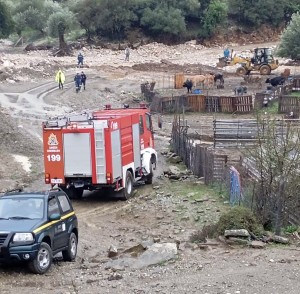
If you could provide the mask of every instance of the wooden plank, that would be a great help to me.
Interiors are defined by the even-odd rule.
[[[174,87],[175,89],[179,89],[183,88],[184,78],[184,73],[175,73],[174,82]]]
[[[234,97],[220,97],[220,102],[221,112],[233,113],[234,111],[233,105],[233,101]]]

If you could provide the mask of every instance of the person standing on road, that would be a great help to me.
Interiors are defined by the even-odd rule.
[[[224,50],[224,52],[223,52],[225,60],[229,60],[230,58],[230,51],[227,46]]]
[[[125,50],[125,61],[129,61],[130,51],[128,47],[126,47]]]
[[[84,91],[85,90],[86,80],[87,78],[84,72],[82,70],[81,75],[81,83],[83,87]]]
[[[81,52],[78,54],[77,61],[78,59],[78,67],[83,67],[83,60],[84,58]]]
[[[65,76],[62,70],[60,68],[56,74],[55,79],[55,81],[58,83],[59,89],[63,89],[63,85],[65,81]]]
[[[77,73],[74,78],[76,90],[76,94],[77,93],[80,91],[81,85],[81,75],[78,73]]]

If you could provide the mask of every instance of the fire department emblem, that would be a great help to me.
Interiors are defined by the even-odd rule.
[[[56,135],[52,133],[51,133],[48,138],[48,145],[51,146],[56,146],[58,145],[58,141]]]

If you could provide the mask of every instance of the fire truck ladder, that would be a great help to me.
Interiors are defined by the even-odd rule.
[[[106,167],[105,152],[104,131],[104,126],[102,121],[95,121],[94,124],[95,139],[96,167],[97,183],[105,183],[106,181]]]

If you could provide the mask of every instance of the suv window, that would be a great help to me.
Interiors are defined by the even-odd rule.
[[[20,217],[38,218],[42,218],[44,213],[43,208],[43,201],[45,201],[41,198],[14,197],[12,198],[4,198],[0,199],[0,218]]]
[[[49,200],[48,203],[48,216],[53,215],[51,214],[56,214],[56,213],[60,214],[60,212],[57,200],[56,198],[53,198]]]
[[[71,207],[67,198],[65,195],[61,195],[57,197],[59,198],[58,199],[63,212],[66,212],[71,210]]]

